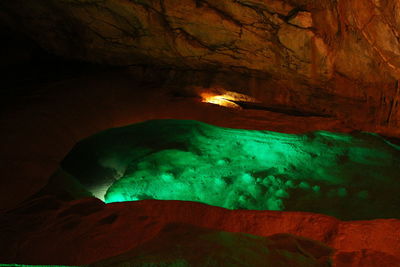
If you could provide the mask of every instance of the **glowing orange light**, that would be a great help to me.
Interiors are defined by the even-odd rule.
[[[222,106],[233,108],[240,108],[240,106],[229,100],[236,100],[234,99],[230,99],[230,97],[226,95],[213,95],[205,93],[201,95],[202,99],[202,102],[210,103]]]
[[[240,109],[241,107],[233,101],[236,101],[257,102],[255,99],[246,95],[241,94],[234,92],[225,91],[218,94],[210,92],[203,92],[200,94],[202,98],[202,102],[210,103],[226,107]]]

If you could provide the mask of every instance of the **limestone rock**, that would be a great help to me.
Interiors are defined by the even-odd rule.
[[[170,68],[240,72],[245,75],[261,77],[269,82],[256,90],[263,101],[270,98],[274,101],[286,99],[284,105],[296,105],[304,107],[322,100],[324,105],[334,97],[337,109],[331,111],[335,117],[341,110],[351,114],[350,107],[357,103],[363,121],[371,120],[379,131],[394,129],[400,124],[398,107],[399,95],[397,81],[400,77],[400,46],[399,42],[400,30],[400,4],[394,0],[379,1],[367,0],[334,1],[328,0],[255,0],[241,1],[227,0],[214,1],[204,0],[166,0],[162,1],[88,0],[5,0],[0,3],[0,19],[28,35],[46,49],[64,57],[115,65],[157,65]],[[278,98],[271,98],[270,93],[272,87]],[[244,88],[251,94],[255,94],[252,90]]]
[[[377,136],[363,133],[349,135],[326,132],[317,132],[300,135],[292,135],[273,132],[254,131],[222,128],[194,121],[176,120],[154,120],[105,131],[97,134],[82,141],[73,149],[62,163],[62,168],[75,177],[96,197],[108,203],[148,199],[194,201],[230,209],[305,211],[325,214],[348,220],[386,218],[400,218],[400,213],[397,208],[400,203],[397,197],[400,187],[397,182],[400,171],[400,149]]]
[[[218,266],[235,266],[239,263],[244,267],[284,266],[301,267],[317,266],[326,267],[330,266],[330,256],[333,250],[319,242],[287,234],[281,234],[268,237],[261,237],[240,233],[234,233],[219,231],[182,224],[175,224],[171,223],[164,226],[156,237],[129,252],[90,265],[90,267],[113,267],[134,266],[140,267],[153,266],[179,266],[183,267]]]
[[[365,266],[375,266],[380,259],[389,266],[397,266],[400,249],[400,237],[397,230],[400,226],[400,221],[391,219],[385,220],[355,221],[343,222],[328,216],[307,213],[295,212],[228,210],[192,202],[170,201],[158,201],[152,200],[111,204],[105,205],[95,198],[82,199],[70,202],[63,202],[48,196],[29,200],[16,208],[0,215],[0,237],[2,248],[0,252],[0,262],[5,263],[22,262],[28,264],[84,265],[107,259],[136,249],[155,238],[162,236],[162,230],[172,223],[191,225],[220,231],[245,233],[266,237],[277,234],[286,233],[314,240],[319,242],[305,241],[297,238],[298,246],[303,248],[316,258],[329,254],[321,242],[335,249],[333,260],[341,263],[333,266],[358,266],[358,262]],[[292,241],[285,239],[290,242],[281,244],[283,249],[290,249]],[[183,242],[191,240],[189,231],[189,237],[181,239]]]
[[[299,12],[293,17],[294,18],[289,19],[289,23],[297,26],[303,28],[309,28],[313,26],[312,14],[310,12],[306,12],[303,11]]]

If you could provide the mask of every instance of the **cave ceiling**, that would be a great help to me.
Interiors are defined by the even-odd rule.
[[[244,92],[265,102],[271,102],[300,109],[326,113],[344,118],[352,116],[362,118],[359,128],[364,128],[365,124],[371,125],[367,130],[387,132],[391,135],[397,135],[399,90],[397,81],[400,76],[399,13],[400,3],[396,1],[351,0],[347,1],[317,0],[310,1],[256,0],[239,1],[227,0],[212,1],[200,0],[134,0],[39,0],[5,0],[0,3],[0,17],[2,21],[28,35],[45,49],[63,57],[119,66],[135,66],[139,65],[158,66],[169,69],[204,71],[214,73],[227,72],[246,76],[247,82],[239,86],[222,84],[218,80],[213,86],[232,87],[227,89]]]

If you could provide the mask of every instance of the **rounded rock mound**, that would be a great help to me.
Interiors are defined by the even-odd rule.
[[[350,134],[334,133],[321,131],[299,135],[262,131],[221,128],[196,121],[172,120],[154,120],[124,127],[107,130],[79,142],[62,162],[62,168],[74,177],[93,195],[106,202],[134,201],[148,199],[194,201],[230,209],[305,211],[325,214],[348,220],[382,218],[400,218],[398,193],[400,189],[398,181],[400,170],[400,148],[374,134],[358,132]]]

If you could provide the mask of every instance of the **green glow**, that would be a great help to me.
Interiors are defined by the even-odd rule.
[[[363,219],[383,217],[393,217],[400,218],[399,200],[400,149],[376,135],[367,133],[343,134],[320,131],[301,135],[284,134],[266,131],[257,131],[221,128],[194,121],[157,120],[105,131],[83,141],[72,151],[63,164],[64,169],[74,175],[92,192],[107,203],[114,202],[150,199],[195,201],[231,209],[280,210],[308,211],[328,214],[344,219]]]

